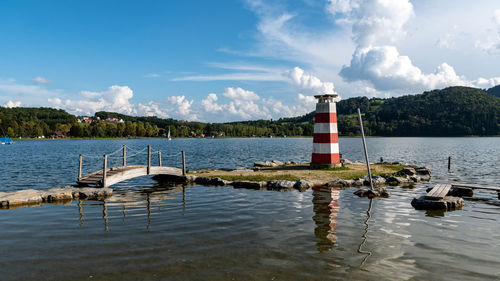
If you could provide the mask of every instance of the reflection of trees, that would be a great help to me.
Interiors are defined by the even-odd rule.
[[[340,190],[336,189],[319,189],[315,188],[313,191],[313,205],[314,213],[313,220],[316,224],[315,235],[318,239],[317,247],[319,252],[329,251],[336,245],[337,239],[335,227],[337,226],[337,216],[339,209],[338,201],[340,193]]]

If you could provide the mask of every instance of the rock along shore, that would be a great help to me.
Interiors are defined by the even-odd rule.
[[[0,208],[10,208],[21,207],[25,205],[33,205],[47,203],[52,203],[68,201],[77,199],[90,200],[99,200],[111,196],[113,192],[113,190],[109,188],[82,188],[70,186],[64,186],[66,187],[53,188],[46,190],[37,190],[31,189],[12,192],[0,192]]]
[[[304,191],[313,187],[340,188],[370,186],[368,175],[353,179],[336,179],[328,181],[311,179],[287,180],[272,179],[260,181],[242,180],[227,180],[222,177],[216,176],[210,176],[210,174],[215,175],[219,173],[237,173],[243,171],[247,176],[251,176],[254,171],[262,172],[265,167],[280,168],[281,171],[285,170],[288,173],[293,176],[295,171],[294,166],[287,166],[295,163],[284,163],[277,161],[267,161],[265,162],[256,162],[253,168],[249,168],[237,170],[231,172],[215,170],[208,170],[194,171],[190,174],[183,176],[160,175],[153,177],[160,181],[167,181],[185,184],[197,184],[206,185],[225,186],[229,185],[235,188],[243,188],[259,190],[264,189],[282,191],[286,191],[294,189]],[[429,181],[431,177],[431,170],[426,167],[395,162],[385,163],[383,165],[400,165],[405,167],[401,170],[391,174],[382,176],[373,175],[372,178],[374,186],[391,185],[389,186],[408,185],[422,181]],[[197,174],[203,174],[208,173],[205,177]],[[273,177],[272,172],[268,176]],[[330,172],[327,169],[326,173]]]

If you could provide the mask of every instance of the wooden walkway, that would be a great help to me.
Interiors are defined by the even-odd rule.
[[[123,166],[119,167],[107,168],[106,173],[106,179],[104,180],[103,169],[84,176],[77,180],[77,184],[80,186],[98,186],[105,187],[113,185],[122,181],[137,177],[149,175],[176,175],[180,176],[183,175],[182,169],[170,167],[161,166],[151,166],[148,174],[148,167],[144,165],[135,165],[131,166]]]
[[[170,175],[181,176],[186,175],[185,155],[184,151],[181,151],[182,157],[182,169],[166,166],[162,166],[162,162],[161,151],[158,151],[158,166],[153,166],[151,163],[151,146],[148,146],[147,159],[147,165],[127,165],[126,146],[123,146],[122,166],[107,168],[107,162],[108,156],[105,154],[103,158],[103,169],[86,175],[82,175],[83,155],[80,154],[77,184],[80,186],[90,186],[107,187],[123,181],[137,177],[151,175]]]

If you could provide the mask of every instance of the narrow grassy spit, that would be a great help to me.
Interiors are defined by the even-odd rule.
[[[246,171],[198,170],[189,173],[198,176],[215,178],[216,177],[232,181],[255,181],[286,180],[295,181],[302,179],[312,181],[330,181],[336,179],[343,179],[345,180],[358,178],[367,174],[367,172],[365,164],[348,164],[344,167],[340,167],[324,169],[311,169],[309,164],[297,164],[275,167],[264,168],[254,171]],[[393,165],[378,165],[371,165],[371,170],[374,175],[391,175],[403,169],[405,166]]]

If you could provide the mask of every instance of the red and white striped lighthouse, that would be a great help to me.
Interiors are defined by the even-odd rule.
[[[338,95],[327,94],[323,95],[317,95],[315,96],[318,100],[316,107],[313,143],[313,147],[311,164],[312,168],[329,168],[339,166],[340,164],[337,123],[336,106],[334,99]]]

